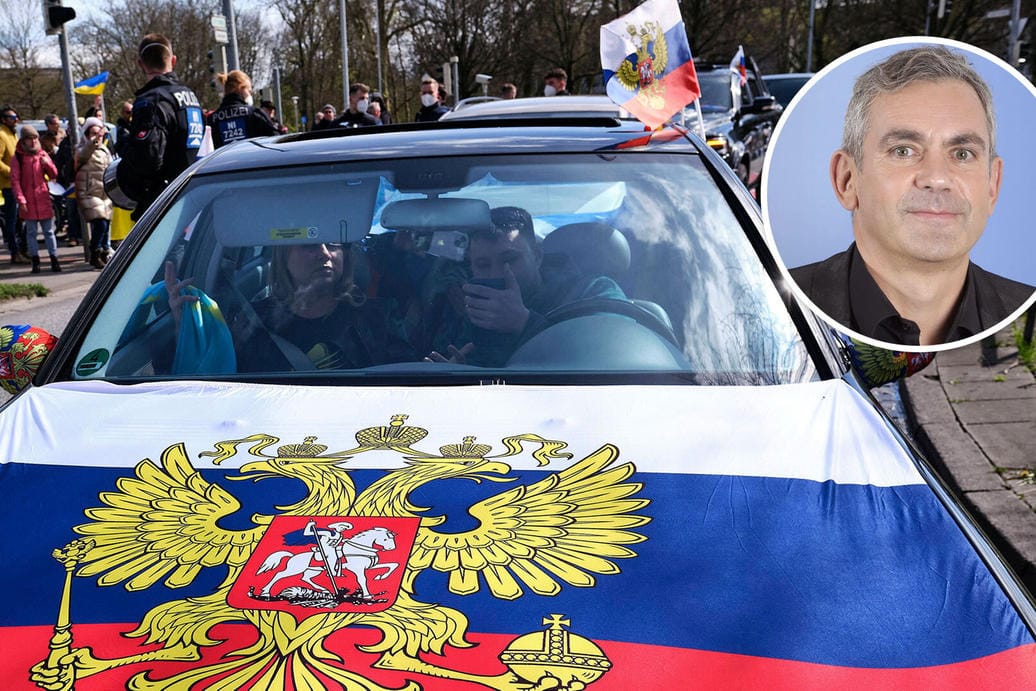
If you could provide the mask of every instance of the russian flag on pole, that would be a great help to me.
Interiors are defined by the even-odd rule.
[[[747,83],[747,74],[744,49],[742,45],[739,44],[738,50],[730,63],[730,68],[739,74],[741,87]]]
[[[609,97],[651,128],[657,128],[673,115],[700,96],[700,89],[685,29],[676,0],[649,0],[629,13],[601,27],[601,56],[604,80]]]
[[[75,83],[74,89],[75,93],[83,95],[102,95],[104,91],[109,75],[109,71],[104,71],[96,75]]]

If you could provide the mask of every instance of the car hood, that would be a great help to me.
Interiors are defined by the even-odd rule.
[[[196,666],[247,677],[242,648],[271,664],[293,647],[283,643],[257,652],[267,637],[303,638],[349,661],[350,673],[396,685],[417,677],[434,690],[436,673],[382,676],[370,667],[384,648],[349,658],[354,644],[374,645],[384,634],[445,651],[447,668],[500,670],[500,662],[524,678],[578,668],[600,689],[684,688],[687,678],[712,680],[707,686],[1025,685],[1036,664],[1036,644],[1000,588],[916,469],[915,462],[882,417],[857,390],[840,380],[774,387],[663,387],[664,386],[341,388],[187,383],[118,386],[97,382],[52,384],[23,393],[0,414],[1,480],[8,567],[0,571],[0,587],[20,594],[4,610],[5,679],[48,656],[47,639],[62,597],[71,598],[75,643],[120,656],[135,648],[117,633],[140,625],[158,643],[226,621]],[[299,580],[308,573],[313,585],[331,568],[311,554],[339,550],[326,558],[348,564],[347,544],[379,530],[393,534],[392,546],[369,547],[371,597],[333,598]],[[187,674],[182,665],[149,660],[155,675]],[[304,563],[282,591],[271,585],[297,561]],[[315,658],[298,658],[296,674]]]

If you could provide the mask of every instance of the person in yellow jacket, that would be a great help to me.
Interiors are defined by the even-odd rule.
[[[11,161],[15,154],[17,144],[16,127],[19,118],[15,109],[7,105],[0,107],[0,190],[3,200],[2,215],[3,225],[3,239],[10,253],[12,264],[28,264],[29,260],[18,245],[17,225],[18,221],[18,205],[12,188],[11,175]]]

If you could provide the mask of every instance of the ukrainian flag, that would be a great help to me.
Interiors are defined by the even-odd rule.
[[[74,89],[75,93],[85,95],[102,95],[109,76],[109,71],[105,71],[76,83]]]

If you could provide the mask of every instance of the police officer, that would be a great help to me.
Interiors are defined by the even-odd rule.
[[[176,62],[169,39],[158,33],[145,35],[139,46],[137,63],[149,80],[136,94],[132,112],[129,141],[117,171],[117,183],[122,192],[137,203],[132,217],[135,221],[159,195],[169,183],[195,160],[204,136],[204,119],[198,98],[191,89],[180,83],[173,70]]]
[[[211,118],[213,147],[218,148],[226,144],[250,138],[278,134],[278,128],[266,112],[253,106],[252,83],[247,74],[240,70],[233,70],[228,73],[216,75],[223,87],[225,95],[218,109],[212,113]]]

